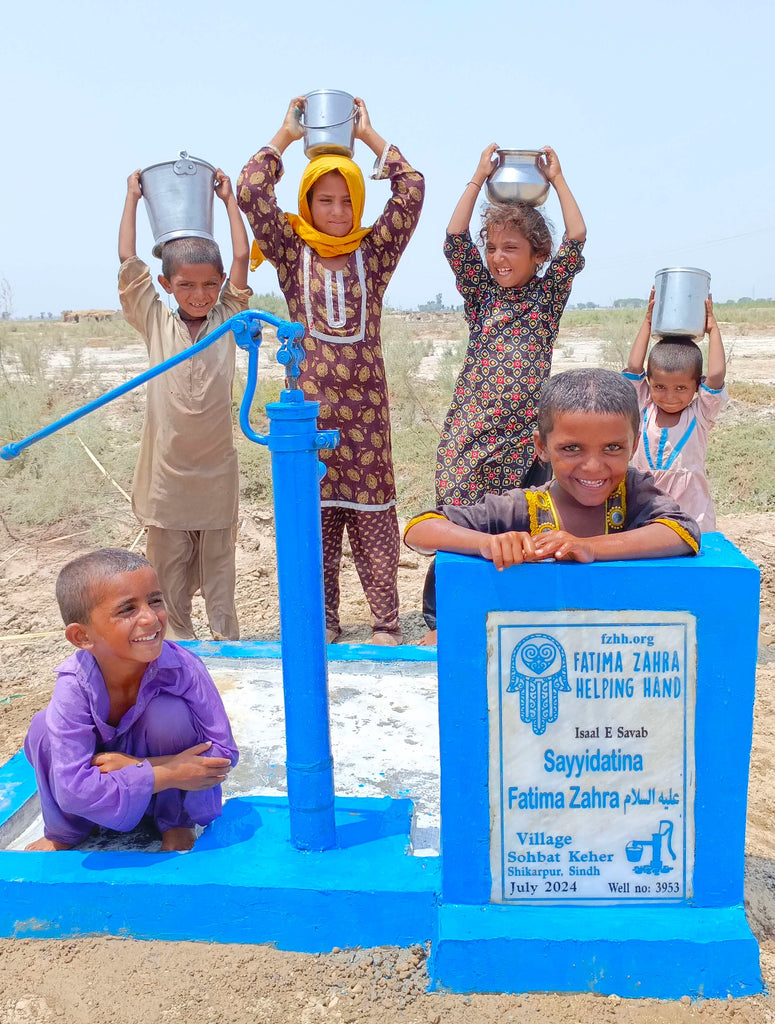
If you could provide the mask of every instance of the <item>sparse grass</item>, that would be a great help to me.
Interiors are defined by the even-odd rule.
[[[717,513],[745,513],[775,511],[775,416],[749,422],[745,421],[731,426],[718,425],[709,435],[709,445],[706,466],[709,484]]]

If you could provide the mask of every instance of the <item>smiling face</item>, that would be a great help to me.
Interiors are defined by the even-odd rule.
[[[637,442],[631,419],[626,415],[580,411],[557,413],[551,430],[543,441],[536,432],[535,439],[536,449],[541,460],[551,462],[555,480],[559,488],[578,505],[592,507],[602,505],[624,479],[629,462]]]
[[[319,178],[312,187],[312,194],[309,200],[309,206],[313,227],[326,234],[343,238],[353,230],[353,214],[351,197],[344,177],[337,171],[330,171]]]
[[[135,665],[142,669],[160,655],[167,624],[166,608],[155,570],[150,567],[145,567],[129,572],[119,573],[98,583],[97,602],[92,609],[88,623],[70,623],[65,633],[75,646],[90,651],[98,662],[104,677],[123,675]]]
[[[485,245],[485,255],[488,268],[495,282],[503,288],[521,287],[531,280],[543,260],[536,255],[526,237],[514,227],[494,227],[489,230]]]
[[[698,390],[698,383],[692,373],[684,371],[670,372],[663,370],[652,369],[648,381],[652,400],[663,411],[670,414],[680,414],[691,402]]]
[[[206,263],[200,264],[182,263],[175,268],[169,279],[160,274],[158,279],[165,291],[174,296],[182,313],[189,319],[203,318],[208,314],[218,300],[226,275],[222,273],[212,264]]]

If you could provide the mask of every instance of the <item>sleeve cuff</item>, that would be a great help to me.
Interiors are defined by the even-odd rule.
[[[391,147],[391,143],[386,143],[383,151],[379,159],[375,160],[374,170],[371,176],[372,180],[378,180],[382,178],[389,151]]]

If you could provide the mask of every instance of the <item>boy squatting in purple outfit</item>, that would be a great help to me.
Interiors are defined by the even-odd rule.
[[[221,783],[239,758],[220,695],[202,662],[195,655],[164,639],[167,616],[156,572],[144,557],[118,549],[102,549],[68,562],[58,577],[56,591],[68,639],[78,650],[59,667],[53,697],[47,708],[34,716],[24,743],[25,754],[35,770],[44,824],[44,837],[26,847],[34,851],[71,849],[91,832],[95,824],[121,831],[131,831],[145,815],[151,816],[162,837],[162,850],[190,850],[195,840],[194,825],[207,825],[221,814]]]

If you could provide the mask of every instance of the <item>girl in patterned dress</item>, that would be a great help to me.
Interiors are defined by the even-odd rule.
[[[448,224],[444,250],[464,302],[464,314],[471,335],[438,446],[435,481],[437,505],[474,505],[489,493],[501,494],[511,489],[541,483],[547,478],[536,461],[533,440],[537,400],[550,372],[553,347],[574,276],[585,266],[581,252],[587,231],[581,212],[566,182],[556,153],[548,146],[541,151],[541,168],[559,198],[565,229],[564,238],[555,256],[550,259],[553,239],[540,211],[525,204],[492,204],[485,208],[480,239],[484,244],[484,261],[470,234],[469,225],[480,190],[494,168],[493,159],[498,145],[492,144],[484,150],[472,180],[468,182]],[[435,597],[432,565],[424,590],[424,617],[431,631],[421,643],[435,643]],[[548,270],[540,277],[537,272],[549,260]]]
[[[282,213],[275,200],[275,186],[282,174],[282,152],[304,133],[299,123],[305,97],[293,98],[280,131],[247,163],[238,181],[238,201],[255,233],[259,260],[265,257],[275,266],[291,319],[305,324],[305,356],[300,381],[307,399],[320,402],[319,429],[339,429],[339,448],[319,452],[327,467],[321,486],[325,608],[328,643],[339,637],[339,575],[344,529],[348,534],[355,563],[371,612],[374,643],[393,645],[401,642],[397,581],[399,545],[387,388],[380,339],[382,304],[387,285],[418,221],[424,195],[424,178],[372,128],[365,104],[357,97],[356,135],[376,154],[374,179],[390,178],[392,195],[381,215],[372,227],[360,227],[366,191],[359,167],[346,157],[327,155],[310,160],[299,187],[299,215]]]

